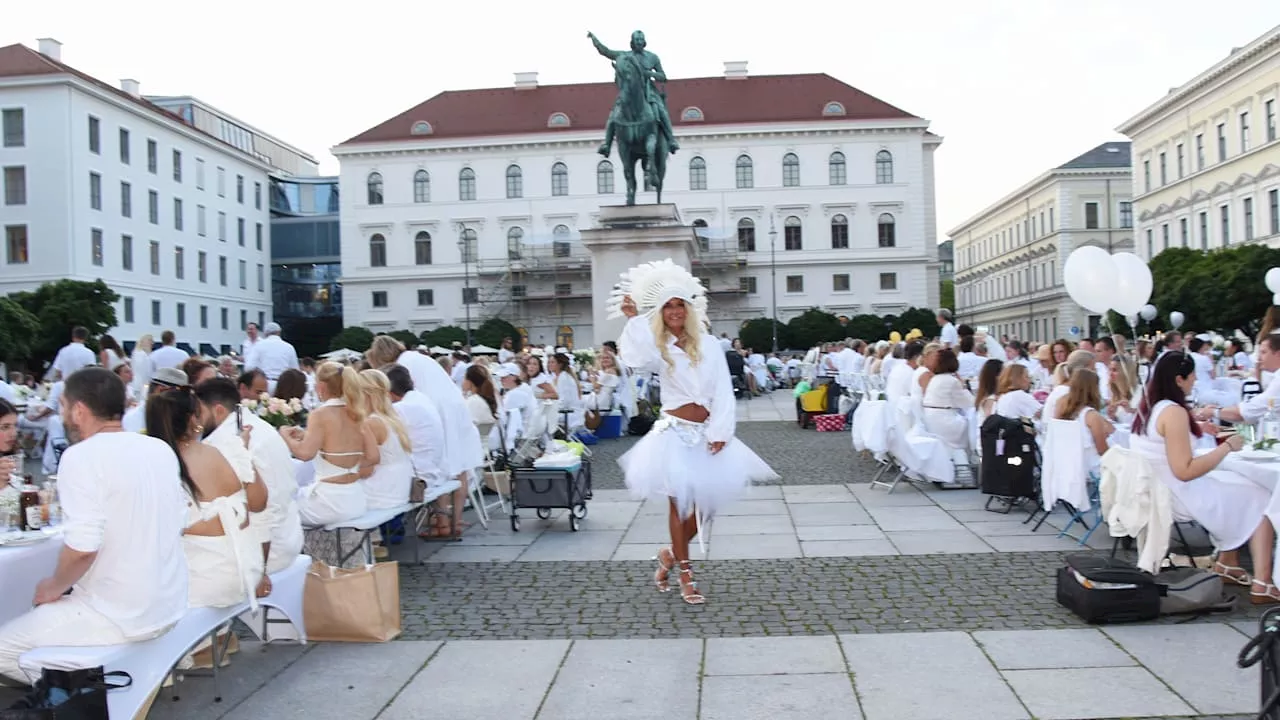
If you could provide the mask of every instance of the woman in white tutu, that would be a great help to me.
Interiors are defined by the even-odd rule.
[[[671,545],[659,551],[654,581],[659,592],[670,591],[669,575],[678,562],[682,600],[694,606],[706,602],[693,577],[688,546],[695,537],[715,513],[739,497],[750,483],[778,477],[749,447],[735,439],[735,400],[725,355],[717,339],[706,332],[704,287],[684,269],[667,260],[639,266],[624,274],[610,307],[629,318],[618,344],[622,360],[634,370],[660,375],[662,414],[649,433],[618,461],[634,496],[668,499]]]

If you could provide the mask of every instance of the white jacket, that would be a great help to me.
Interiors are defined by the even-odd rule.
[[[1156,477],[1150,465],[1140,453],[1119,447],[1111,447],[1101,459],[1100,495],[1104,517],[1112,537],[1136,537],[1139,550],[1138,567],[1153,573],[1157,572],[1168,551],[1170,534],[1174,521],[1172,492]]]

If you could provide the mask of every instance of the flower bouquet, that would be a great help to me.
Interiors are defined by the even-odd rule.
[[[595,366],[596,358],[596,354],[593,348],[578,350],[573,353],[574,360],[579,369],[587,369]]]
[[[267,393],[262,393],[258,400],[242,400],[241,406],[255,414],[269,424],[276,428],[287,426],[296,426],[304,424],[306,413],[299,399],[285,400],[280,398],[270,397]]]

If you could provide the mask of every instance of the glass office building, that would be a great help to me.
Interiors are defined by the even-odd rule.
[[[317,355],[328,350],[328,340],[342,330],[342,302],[339,227],[338,177],[290,178],[271,178],[270,190],[273,315],[281,325],[286,338],[295,345],[300,355]]]

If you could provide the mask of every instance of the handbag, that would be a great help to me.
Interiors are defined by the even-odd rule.
[[[585,410],[583,424],[588,430],[593,431],[599,428],[602,422],[602,416],[599,410],[597,396],[596,403],[596,407],[593,409]]]
[[[385,642],[398,637],[402,632],[398,564],[394,562],[385,562],[354,569],[335,568],[319,560],[313,562],[306,579],[304,594],[304,621],[309,639],[319,641],[354,642]]]
[[[126,672],[104,673],[104,667],[71,670],[43,669],[41,677],[27,694],[10,707],[0,711],[0,720],[109,720],[107,694],[109,690],[129,687],[132,683],[132,677]]]

